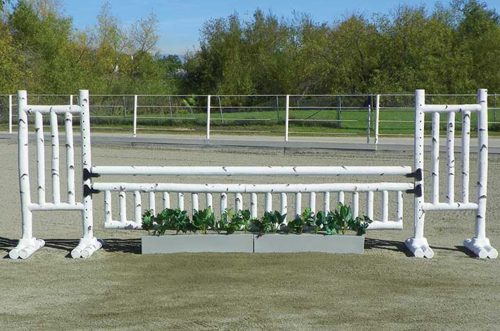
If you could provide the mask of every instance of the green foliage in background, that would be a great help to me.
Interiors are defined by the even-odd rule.
[[[383,13],[367,17],[361,13],[338,19],[332,18],[333,23],[321,23],[306,14],[297,14],[290,20],[257,9],[251,19],[241,19],[237,13],[225,18],[215,18],[207,21],[201,31],[199,48],[182,54],[161,54],[158,48],[158,21],[154,13],[125,27],[112,15],[109,3],[104,3],[95,26],[84,30],[75,29],[71,18],[52,0],[1,0],[0,5],[0,94],[12,93],[19,89],[26,89],[33,93],[55,93],[70,94],[83,87],[95,94],[311,94],[410,92],[418,88],[424,88],[431,93],[469,93],[479,87],[486,87],[492,92],[500,92],[500,16],[484,2],[476,0],[453,0],[447,5],[438,5],[431,9],[420,5],[395,7],[389,14]],[[186,99],[186,108],[193,105]]]

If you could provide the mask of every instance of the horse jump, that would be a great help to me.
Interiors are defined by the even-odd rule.
[[[89,95],[87,90],[80,90],[78,105],[49,106],[29,105],[26,91],[18,91],[19,125],[19,178],[21,199],[22,237],[17,246],[9,254],[11,258],[27,258],[44,245],[44,241],[32,236],[32,211],[79,210],[82,215],[83,235],[78,245],[70,254],[75,258],[87,258],[102,246],[93,235],[93,195],[104,192],[105,228],[140,228],[143,205],[143,195],[147,195],[149,209],[156,209],[157,194],[161,194],[164,209],[171,206],[171,193],[176,194],[177,208],[186,209],[186,194],[190,194],[190,210],[198,210],[201,206],[214,207],[214,195],[218,199],[221,212],[228,208],[228,194],[234,194],[234,209],[242,210],[246,199],[253,218],[258,216],[258,195],[263,195],[265,211],[272,211],[273,196],[279,197],[281,213],[289,213],[288,203],[292,194],[295,214],[302,213],[302,194],[309,196],[308,207],[315,211],[317,207],[317,194],[322,200],[322,210],[330,210],[331,193],[336,194],[337,202],[344,202],[346,193],[351,195],[352,209],[356,217],[360,211],[360,193],[366,197],[366,215],[371,218],[378,217],[368,229],[403,229],[403,197],[407,194],[414,195],[414,236],[406,241],[406,245],[415,256],[431,258],[434,254],[424,235],[425,212],[435,210],[477,210],[475,237],[464,242],[465,246],[481,258],[496,258],[498,253],[490,244],[485,232],[488,151],[487,112],[487,90],[478,90],[478,103],[471,105],[426,105],[424,90],[416,90],[414,172],[410,166],[372,167],[368,166],[294,167],[202,167],[94,166],[91,159],[91,140],[89,114]],[[303,177],[320,176],[324,177],[355,176],[363,180],[370,177],[397,176],[401,180],[390,182],[332,183],[316,184],[234,184],[140,183],[101,181],[98,177],[117,176],[132,176],[294,176]],[[470,121],[472,112],[478,112],[478,177],[476,202],[469,202],[469,187]],[[445,203],[439,200],[439,126],[441,113],[448,114],[447,139],[448,190]],[[424,199],[424,113],[432,113],[432,151],[431,202]],[[455,113],[462,115],[462,144],[461,159],[462,187],[459,202],[455,201],[454,182],[455,166]],[[32,202],[28,150],[29,143],[28,115],[35,116],[37,202]],[[80,117],[82,193],[82,201],[76,201],[73,120],[75,114]],[[44,115],[49,117],[51,132],[51,157],[52,201],[46,202]],[[62,202],[59,167],[59,117],[63,117],[65,137],[67,186],[66,199]],[[112,211],[112,193],[118,193],[119,216],[115,220]],[[127,193],[133,193],[133,220],[127,218]],[[374,212],[374,200],[377,195],[381,201],[381,209],[377,216]],[[200,195],[204,195],[205,203],[200,203]]]

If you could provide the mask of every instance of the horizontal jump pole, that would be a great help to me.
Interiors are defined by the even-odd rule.
[[[482,107],[478,104],[474,104],[454,105],[444,105],[434,104],[432,105],[425,105],[421,106],[424,113],[435,112],[453,112],[480,111]]]
[[[374,220],[369,224],[368,229],[371,230],[402,230],[403,228],[403,222],[401,221],[380,221]]]
[[[25,108],[26,113],[48,113],[46,114],[53,112],[57,114],[60,113],[81,113],[83,109],[81,106],[75,105],[57,105],[53,106],[45,105],[30,105]]]
[[[193,167],[175,166],[96,166],[92,167],[92,174],[105,175],[143,175],[147,176],[156,175],[185,176],[263,176],[283,175],[306,176],[330,176],[353,175],[373,175],[377,176],[390,175],[409,175],[412,171],[411,167],[407,166],[334,166],[327,167],[315,166],[279,166],[275,167],[267,166],[250,167],[244,166],[230,166],[226,167],[222,166]]]
[[[277,193],[334,192],[342,191],[353,192],[404,191],[413,189],[414,183],[399,183],[389,182],[367,183],[339,183],[317,184],[193,184],[171,183],[105,183],[101,182],[93,184],[93,189],[99,191],[131,192],[135,191],[146,192],[174,192],[197,193]]]
[[[83,204],[79,203],[73,204],[65,203],[53,204],[54,203],[37,204],[33,203],[28,205],[28,208],[32,211],[45,211],[66,210],[68,211],[73,210],[83,210]]]
[[[452,203],[435,203],[437,204],[429,203],[424,203],[423,206],[423,210],[426,211],[437,211],[442,210],[440,211],[453,210],[477,210],[478,208],[478,204],[469,202],[467,203],[454,202]]]

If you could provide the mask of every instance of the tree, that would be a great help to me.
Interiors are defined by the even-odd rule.
[[[0,21],[0,90],[4,93],[13,93],[22,86],[22,82],[25,82],[29,80],[30,76],[22,72],[25,65],[23,54],[17,49],[12,37],[9,32],[8,27]]]
[[[70,54],[71,45],[70,41],[72,20],[59,15],[51,5],[50,1],[29,1],[21,0],[14,8],[8,20],[13,38],[22,55],[26,60],[26,73],[31,73],[32,77],[27,83],[27,88],[38,92],[43,85],[43,92],[54,92],[72,89],[74,68]]]

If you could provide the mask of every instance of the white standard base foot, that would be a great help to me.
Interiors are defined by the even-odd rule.
[[[36,251],[45,245],[45,241],[41,239],[31,238],[29,239],[20,239],[18,245],[13,249],[9,253],[9,257],[12,259],[19,259],[17,258],[25,259],[29,257]]]
[[[483,239],[475,238],[470,239],[466,239],[464,242],[464,246],[469,250],[482,259],[491,258],[489,259],[494,259],[498,257],[498,251],[490,245],[490,242],[488,238],[481,238]]]
[[[406,240],[405,244],[409,250],[413,253],[415,257],[422,258],[431,258],[435,255],[433,251],[430,247],[428,243],[426,238],[413,238],[413,237]]]
[[[102,247],[102,243],[94,237],[92,238],[81,238],[79,243],[71,252],[71,256],[76,259],[77,258],[87,258],[91,256],[94,252]]]

